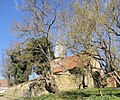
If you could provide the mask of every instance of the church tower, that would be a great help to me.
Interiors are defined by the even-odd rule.
[[[66,56],[66,52],[65,48],[62,43],[58,40],[56,43],[55,50],[55,58],[65,58]]]

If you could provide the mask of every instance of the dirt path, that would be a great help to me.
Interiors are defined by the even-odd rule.
[[[4,95],[0,95],[0,100],[24,100],[24,99],[12,96]]]

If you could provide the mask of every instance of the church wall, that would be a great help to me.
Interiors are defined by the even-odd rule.
[[[56,84],[58,87],[59,91],[65,90],[76,89],[78,88],[78,81],[77,83],[78,79],[77,81],[75,75],[67,74],[69,73],[65,73],[63,74],[57,75],[53,75],[54,79],[55,77]]]
[[[107,87],[117,87],[116,80],[112,77],[108,77],[107,80]]]
[[[78,89],[78,88],[82,89],[83,87],[83,82],[82,84],[83,78],[83,76],[81,75],[70,74],[67,70],[67,72],[59,74],[58,76],[58,74],[54,75],[53,75],[55,79],[56,83],[56,84],[61,92],[61,90],[63,90]],[[92,76],[88,73],[85,77],[85,84],[87,87],[85,88],[94,88],[94,84]]]

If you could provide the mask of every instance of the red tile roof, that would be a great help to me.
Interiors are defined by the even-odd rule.
[[[8,81],[5,79],[1,80],[0,81],[0,87],[8,87]]]
[[[82,61],[83,57],[84,56],[79,56],[75,55],[67,58],[65,58],[60,61],[59,60],[59,65],[56,60],[53,60],[55,61],[53,62],[58,64],[53,64],[55,65],[51,67],[53,67],[52,70],[53,73],[62,72],[67,70],[72,69],[81,65],[83,65],[83,59]]]
[[[64,68],[60,67],[55,67],[57,68],[53,68],[52,71],[54,73],[63,72],[64,70]]]

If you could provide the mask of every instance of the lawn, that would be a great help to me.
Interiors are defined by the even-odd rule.
[[[35,97],[28,99],[25,100],[120,100],[120,89],[112,88],[106,88],[98,89],[100,88],[95,88],[93,89],[82,89],[67,91],[65,91],[54,94],[43,95],[39,97]],[[100,90],[102,94],[102,95],[101,97]]]

